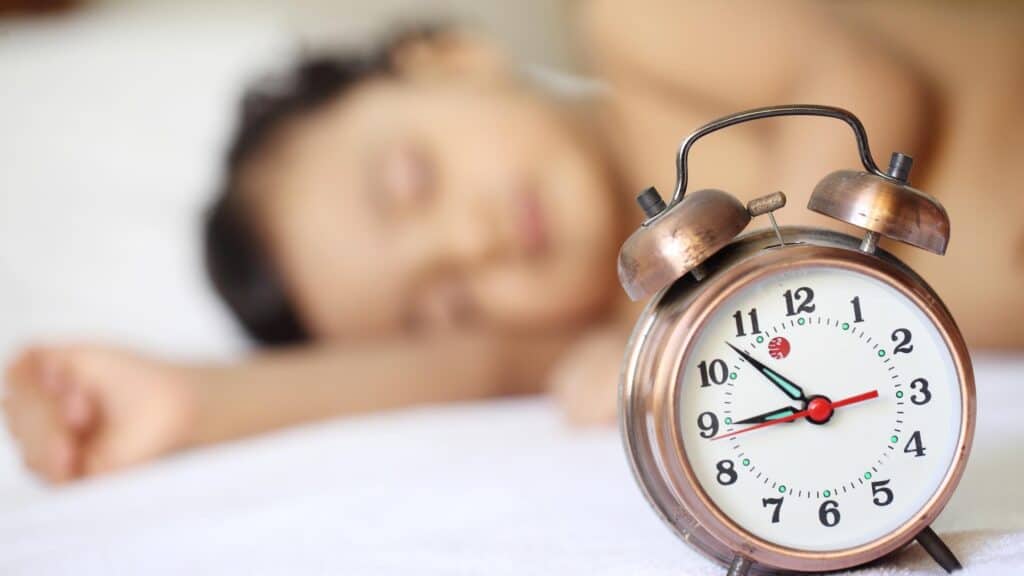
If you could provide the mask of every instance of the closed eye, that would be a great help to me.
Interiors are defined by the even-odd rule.
[[[374,176],[371,192],[385,217],[400,217],[407,214],[412,214],[429,206],[435,195],[435,171],[432,160],[422,145],[404,143],[386,146],[382,151],[378,162],[374,162]]]

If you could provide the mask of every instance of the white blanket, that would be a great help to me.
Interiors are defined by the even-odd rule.
[[[582,431],[564,427],[550,402],[538,399],[434,408],[326,423],[187,454],[123,474],[7,501],[0,515],[0,574],[57,574],[454,574],[721,575],[724,571],[688,549],[663,526],[640,495],[631,476],[616,433],[609,429]],[[936,526],[972,574],[1018,574],[1024,571],[1024,500],[1015,489],[1024,467],[1024,419],[1017,414],[1024,402],[1024,359],[983,358],[978,364],[979,422],[975,451],[960,488]],[[914,545],[867,574],[940,574],[941,570]]]

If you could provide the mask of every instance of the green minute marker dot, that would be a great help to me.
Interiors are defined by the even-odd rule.
[[[870,480],[872,477],[872,473],[869,471],[864,473],[864,478],[868,480]]]
[[[880,349],[879,351],[878,349],[877,355],[880,357],[884,357],[886,354],[885,350]]]
[[[724,420],[726,425],[730,425],[732,424],[732,420],[731,417],[726,417]]]
[[[758,344],[759,343],[763,343],[764,341],[764,337],[762,336],[757,336],[756,340]]]
[[[830,490],[826,490],[822,493],[825,498],[829,498],[831,496],[831,492]]]
[[[890,442],[894,444],[898,442],[898,436],[894,435],[890,437]]]
[[[729,376],[729,377],[731,380],[735,380],[737,377],[738,376],[736,372],[731,372]]]
[[[841,325],[844,331],[849,329],[850,325],[849,323],[845,322]]]
[[[898,398],[902,398],[904,395],[905,394],[901,391],[897,391],[896,393],[896,397]]]
[[[749,458],[744,458],[742,461],[743,466],[748,466],[750,465],[750,461]]]
[[[797,320],[797,321],[799,325],[804,325],[806,321],[803,317],[802,317]]]
[[[779,493],[785,493],[787,489],[785,485],[780,485],[778,488]]]

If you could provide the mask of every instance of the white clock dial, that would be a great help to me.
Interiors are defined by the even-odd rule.
[[[682,438],[689,463],[703,491],[725,516],[753,535],[778,545],[807,551],[829,551],[861,546],[887,535],[911,520],[937,491],[949,472],[959,440],[962,402],[958,377],[949,348],[928,316],[900,291],[867,275],[840,268],[806,267],[770,276],[740,290],[711,314],[680,371],[679,413]]]

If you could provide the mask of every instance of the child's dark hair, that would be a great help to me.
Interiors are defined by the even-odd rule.
[[[227,154],[225,181],[207,216],[204,235],[206,268],[216,290],[251,337],[263,345],[278,346],[301,343],[310,339],[310,334],[301,321],[263,242],[241,203],[241,173],[246,165],[278,135],[286,124],[316,111],[370,76],[384,72],[388,66],[382,59],[374,57],[331,58],[317,57],[304,59],[290,75],[271,89],[252,89],[244,96],[237,129]]]

